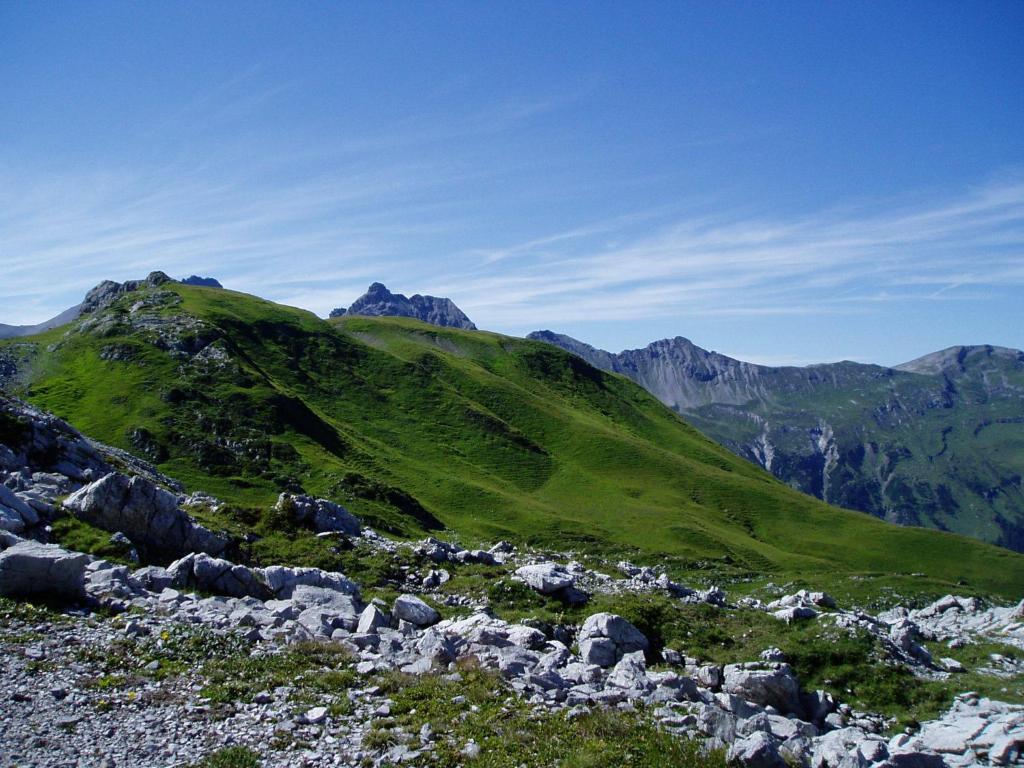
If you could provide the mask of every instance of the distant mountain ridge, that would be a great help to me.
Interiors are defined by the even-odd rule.
[[[35,325],[9,325],[0,323],[0,339],[28,336],[43,332],[70,322],[78,318],[81,312],[81,303],[65,310],[51,319]]]
[[[338,308],[331,311],[329,317],[334,318],[345,316],[383,316],[408,317],[442,327],[450,327],[468,330],[477,330],[476,326],[451,299],[416,294],[410,297],[400,294],[391,293],[382,283],[374,282],[369,287],[366,293],[355,301],[348,309]]]
[[[968,534],[1024,552],[1024,351],[986,345],[951,347],[892,368],[849,362],[797,367],[771,367],[744,362],[702,349],[683,337],[657,341],[644,348],[613,354],[552,331],[537,331],[527,337],[560,346],[598,367],[633,379],[712,438],[795,487],[837,505],[855,508],[903,524],[924,525]]]

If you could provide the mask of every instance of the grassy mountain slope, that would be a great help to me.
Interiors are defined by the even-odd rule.
[[[662,340],[643,349],[611,354],[558,334],[542,332],[532,335],[573,352],[601,368],[628,375],[720,444],[764,467],[790,485],[839,506],[861,510],[897,523],[940,528],[1024,551],[1024,352],[988,346],[951,348],[895,369],[849,362],[799,368],[758,366],[708,352],[681,338]]]
[[[897,527],[805,497],[699,434],[637,385],[546,344],[485,333],[438,328],[407,319],[354,317],[328,322],[302,311],[237,293],[174,283],[140,289],[62,329],[0,345],[9,387],[99,439],[144,454],[192,489],[209,491],[234,504],[267,505],[281,489],[304,490],[341,501],[376,524],[409,535],[444,526],[468,540],[508,538],[555,547],[660,558],[694,568],[708,562],[750,574],[924,573],[936,589],[956,582],[1013,596],[1024,581],[1024,557],[949,534]]]

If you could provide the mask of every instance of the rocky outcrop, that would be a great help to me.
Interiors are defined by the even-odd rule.
[[[279,496],[276,506],[277,510],[290,514],[296,522],[310,527],[317,532],[335,532],[357,537],[362,530],[358,519],[342,506],[325,499],[315,499],[306,495],[294,495],[283,493]]]
[[[175,484],[148,464],[125,452],[90,440],[61,420],[0,392],[0,529],[20,534],[29,534],[59,514],[59,500],[79,489],[82,485],[111,472],[115,463],[152,483]]]
[[[81,314],[93,313],[108,307],[124,295],[146,287],[151,288],[175,282],[172,278],[160,271],[153,271],[143,280],[131,280],[120,283],[114,281],[106,280],[100,283],[88,292],[81,305]]]
[[[199,524],[179,508],[177,496],[140,477],[130,477],[114,472],[81,488],[66,499],[63,507],[72,514],[90,524],[111,532],[120,532],[127,536],[144,559],[166,561],[186,553],[199,552],[215,555],[223,554],[229,542],[227,537],[213,532]]]
[[[262,569],[262,580],[278,599],[289,599],[299,587],[312,587],[326,589],[359,598],[359,586],[342,574],[311,567],[294,567],[275,565]]]
[[[173,587],[196,589],[204,592],[235,597],[252,597],[266,599],[272,595],[272,591],[256,571],[223,559],[211,557],[203,553],[191,553],[169,565],[167,571]]]
[[[28,528],[35,526],[39,521],[39,515],[35,509],[6,486],[0,485],[0,530],[5,530],[18,534],[22,533]]]
[[[364,295],[357,299],[347,310],[339,308],[332,311],[329,317],[353,316],[393,316],[414,318],[437,326],[476,330],[476,326],[450,299],[416,294],[410,297],[391,293],[382,283],[372,283]]]
[[[65,599],[73,599],[83,596],[85,568],[91,559],[85,554],[71,552],[54,545],[47,545],[32,541],[22,541],[0,552],[0,595],[11,597],[49,596]]]
[[[506,556],[512,552],[513,548],[506,543],[500,543],[487,551],[479,549],[469,550],[455,544],[439,540],[433,537],[428,537],[414,546],[414,552],[437,563],[475,563],[491,565],[505,562]]]

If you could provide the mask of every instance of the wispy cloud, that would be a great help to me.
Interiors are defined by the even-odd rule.
[[[486,262],[475,273],[449,281],[446,288],[485,325],[519,328],[585,321],[589,318],[630,320],[672,316],[712,315],[733,316],[862,312],[881,302],[976,300],[980,288],[1024,284],[1024,182],[1003,182],[969,190],[957,197],[924,204],[820,211],[794,218],[762,219],[723,216],[684,218],[632,237],[616,237],[613,245],[604,242],[615,233],[600,225],[578,227],[495,249],[503,260],[500,275]]]
[[[667,209],[628,211],[614,218],[569,223],[563,230],[527,232],[511,212],[482,225],[471,190],[488,171],[432,160],[429,152],[386,162],[371,159],[378,144],[369,139],[357,149],[358,163],[330,162],[298,181],[278,172],[288,158],[217,166],[172,162],[150,171],[79,171],[48,177],[0,167],[0,288],[5,322],[37,322],[73,303],[100,278],[127,279],[158,267],[179,276],[192,272],[213,274],[232,287],[323,312],[353,300],[373,280],[381,279],[397,289],[452,296],[480,326],[514,333],[594,320],[631,322],[689,316],[751,317],[865,313],[895,302],[976,301],[995,287],[1024,286],[1024,180],[1004,179],[941,198],[911,203],[890,201],[783,216]],[[499,130],[555,107],[541,103],[502,106],[454,126],[418,131],[414,125],[398,126],[387,142],[403,136],[410,142]],[[503,224],[528,235],[520,240],[502,240]]]

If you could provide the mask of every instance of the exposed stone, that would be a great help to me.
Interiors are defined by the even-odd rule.
[[[72,514],[90,524],[110,532],[121,532],[129,537],[142,556],[148,559],[172,559],[191,552],[203,552],[214,555],[222,554],[228,545],[227,537],[216,534],[197,523],[178,507],[177,496],[140,477],[130,477],[114,472],[82,488],[69,496],[64,505]]]
[[[535,590],[543,594],[551,594],[572,586],[575,578],[562,566],[551,562],[524,566],[519,568],[515,571],[515,575]]]
[[[403,620],[420,627],[432,625],[441,619],[437,611],[415,595],[405,594],[395,599],[391,613],[396,620]]]
[[[390,626],[391,618],[389,614],[382,610],[377,605],[369,604],[363,611],[359,619],[356,631],[361,634],[377,632],[380,628],[384,628]]]
[[[364,295],[358,298],[348,309],[338,308],[331,311],[330,318],[348,315],[377,316],[394,316],[409,317],[440,326],[476,330],[476,327],[462,311],[449,299],[416,294],[408,298],[401,294],[392,294],[382,283],[372,283]]]
[[[297,522],[311,526],[315,532],[337,532],[352,536],[358,536],[361,531],[361,525],[358,519],[342,506],[325,499],[317,499],[304,495],[294,495],[283,493],[279,496],[276,507],[279,511],[290,511]]]
[[[624,618],[610,613],[603,612],[589,616],[584,622],[579,634],[580,641],[593,638],[607,638],[612,641],[621,653],[646,650],[649,646],[648,640],[637,628]]]
[[[727,760],[731,762],[735,761],[748,768],[786,768],[787,764],[780,754],[777,746],[771,735],[763,731],[757,731],[735,742],[731,745],[727,754]]]
[[[261,578],[261,574],[246,567],[201,553],[194,553],[180,559],[168,567],[167,571],[175,586],[196,588],[206,592],[237,597],[249,596],[264,599],[270,597],[271,592]]]
[[[786,714],[802,714],[799,682],[789,666],[785,664],[760,665],[756,664],[734,664],[724,667],[723,691],[740,696],[746,700],[764,706],[770,705]]]
[[[67,551],[55,545],[46,545],[31,541],[23,541],[0,552],[0,595],[11,597],[21,597],[42,595],[68,599],[83,597],[85,569],[90,559],[88,555]]]
[[[268,566],[262,570],[263,580],[277,598],[290,598],[298,586],[320,587],[359,598],[359,588],[357,584],[342,574],[309,567]]]

